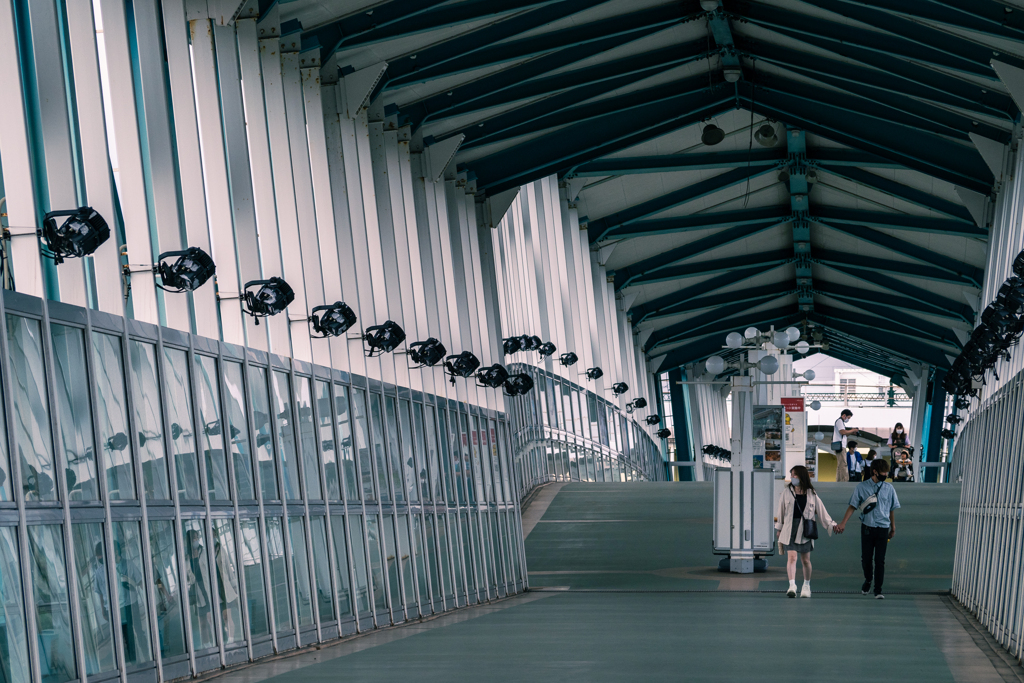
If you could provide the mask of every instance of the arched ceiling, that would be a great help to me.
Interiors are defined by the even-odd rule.
[[[995,68],[1024,68],[1024,4],[1017,0],[527,0],[392,0],[388,2],[297,0],[278,4],[283,34],[301,34],[302,50],[320,50],[321,60],[344,74],[387,62],[372,98],[394,125],[410,125],[427,145],[462,138],[454,161],[481,195],[492,197],[548,174],[558,173],[587,230],[598,261],[614,272],[615,286],[655,369],[662,371],[718,353],[724,333],[744,327],[801,324],[825,334],[832,355],[895,378],[922,363],[947,368],[973,325],[989,234],[984,201],[995,191],[1001,146],[1011,142],[1020,113]],[[724,141],[709,147],[700,140],[708,122],[725,131]],[[752,134],[766,124],[773,125],[778,143],[764,146]]]

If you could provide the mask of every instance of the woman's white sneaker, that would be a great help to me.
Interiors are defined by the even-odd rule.
[[[811,590],[809,584],[805,582],[802,587],[800,594],[800,598],[811,598]]]

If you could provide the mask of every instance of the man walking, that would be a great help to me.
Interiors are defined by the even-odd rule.
[[[846,460],[844,452],[847,445],[847,435],[856,433],[858,429],[847,428],[847,424],[852,416],[852,411],[845,409],[841,412],[841,417],[835,421],[831,447],[836,456],[837,466],[836,481],[849,481],[849,471],[846,465]]]
[[[885,481],[889,471],[889,465],[884,459],[877,459],[872,462],[871,468],[872,476],[857,486],[850,500],[848,509],[843,519],[838,525],[838,531],[842,533],[848,520],[854,512],[859,510],[861,519],[862,563],[865,580],[862,586],[862,595],[868,595],[874,577],[874,595],[876,599],[883,599],[882,588],[884,577],[884,564],[888,541],[895,536],[895,512],[900,506],[894,487]]]

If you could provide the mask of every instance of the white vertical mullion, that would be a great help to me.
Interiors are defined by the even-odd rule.
[[[295,293],[295,300],[290,307],[298,311],[306,311],[305,291],[289,138],[287,124],[279,37],[260,38],[260,48],[263,82],[274,186],[277,203],[277,212],[283,276]],[[307,328],[303,325],[290,325],[286,319],[293,357],[307,361],[312,361],[312,350]]]
[[[400,133],[395,130],[383,130],[387,177],[390,188],[392,239],[394,243],[395,266],[394,275],[388,280],[394,280],[402,316],[401,324],[405,331],[409,342],[425,339],[420,333],[413,298],[413,291],[417,286],[413,277],[416,272],[410,269],[410,248],[407,210],[412,209],[413,199],[405,191],[400,163],[401,147],[408,150],[408,141],[400,141]],[[420,372],[409,372],[409,364],[405,358],[396,358],[395,365],[398,384],[421,390]]]
[[[69,0],[66,4],[68,30],[73,63],[77,113],[79,122],[81,163],[84,179],[84,201],[102,215],[112,227],[115,213],[114,207],[107,136],[97,49],[92,0]],[[102,311],[120,316],[124,316],[124,301],[121,280],[121,268],[116,233],[92,254],[97,308]]]
[[[217,285],[232,293],[240,287],[234,240],[234,228],[222,123],[212,24],[208,18],[190,21],[192,36],[192,53],[201,148],[206,190],[212,254],[217,266]],[[245,336],[239,299],[223,298],[219,302],[221,330],[216,329],[216,320],[197,320],[197,333],[202,336],[217,337],[222,332],[224,342],[243,345]]]
[[[415,328],[417,340],[425,340],[431,336],[427,320],[425,301],[425,282],[423,273],[418,232],[418,223],[427,221],[422,201],[416,201],[414,194],[413,165],[407,129],[403,135],[399,135],[397,151],[398,170],[403,193],[405,214],[404,220],[405,234],[400,236],[396,232],[396,241],[402,242],[404,251],[408,264],[409,277],[405,279],[409,286],[403,288],[403,298],[408,297],[406,323]],[[431,374],[417,372],[410,375],[410,388],[435,393]]]
[[[442,320],[440,308],[445,301],[444,295],[443,272],[437,272],[440,261],[440,241],[434,183],[424,178],[421,168],[424,161],[422,154],[415,154],[411,160],[414,170],[413,185],[416,199],[422,199],[422,219],[415,224],[424,293],[422,297],[423,307],[421,318],[429,335],[438,339],[449,351],[453,348],[450,328],[447,320]],[[435,366],[423,373],[425,389],[441,396],[447,395],[441,366]]]
[[[235,24],[242,89],[254,206],[261,261],[260,278],[283,277],[272,166],[269,146],[260,55],[261,47],[257,34],[257,19],[239,19]],[[265,333],[269,338],[269,351],[291,356],[291,344],[287,319],[281,315],[265,319]],[[250,341],[254,342],[254,335],[250,329]],[[243,265],[243,277],[248,272]]]
[[[578,275],[579,267],[578,251],[579,245],[577,235],[579,231],[574,209],[569,207],[565,188],[559,188],[558,197],[562,226],[560,238],[563,254],[562,263],[565,269],[565,304],[563,309],[565,316],[567,350],[582,355],[582,346],[583,334],[581,320],[580,298],[578,290],[579,279]],[[569,375],[575,375],[579,370],[575,368],[569,371]]]
[[[182,0],[162,0],[164,35],[170,95],[173,113],[174,138],[181,195],[182,213],[187,245],[200,248],[212,255],[200,144],[189,42],[189,29]],[[213,286],[201,288],[191,294],[197,333],[204,334],[212,329],[214,337],[218,337],[217,318],[217,306]]]
[[[564,258],[564,243],[562,239],[562,217],[556,176],[551,175],[544,178],[539,181],[544,199],[545,220],[547,227],[545,238],[549,276],[551,284],[549,306],[552,329],[552,341],[560,352],[568,351],[564,309],[568,300],[567,293]],[[553,369],[560,375],[566,376],[565,368],[552,361]]]
[[[292,167],[293,184],[298,225],[300,267],[303,274],[303,296],[299,296],[298,289],[289,316],[293,336],[309,336],[309,327],[302,320],[307,317],[309,308],[324,303],[324,290],[320,262],[320,248],[318,236],[309,158],[309,145],[306,135],[306,116],[299,64],[299,52],[282,52],[281,57],[282,78]],[[327,341],[321,338],[311,338],[312,361],[323,366],[331,366],[330,347]]]
[[[110,96],[117,146],[119,185],[119,203],[123,219],[129,263],[151,263],[156,255],[150,236],[150,217],[143,166],[141,143],[124,2],[120,0],[100,0]],[[160,324],[154,276],[144,272],[135,272],[131,281],[131,301],[134,318],[153,324]]]
[[[475,197],[471,194],[465,194],[466,214],[468,221],[467,234],[470,258],[466,262],[471,267],[467,270],[472,276],[471,287],[476,315],[476,322],[479,332],[479,357],[485,367],[501,362],[500,354],[496,355],[495,348],[491,341],[491,326],[488,320],[488,301],[485,295],[484,278],[484,261],[481,253],[479,235],[480,225],[477,218]],[[495,410],[497,406],[495,390],[488,388],[478,388],[477,392],[479,405]]]

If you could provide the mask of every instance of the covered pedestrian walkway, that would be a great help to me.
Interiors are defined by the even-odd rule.
[[[950,596],[959,486],[902,486],[897,537],[890,544],[885,603],[859,595],[859,523],[851,522],[845,535],[821,540],[814,552],[813,598],[786,599],[784,566],[774,557],[767,573],[750,578],[717,572],[710,550],[710,485],[636,484],[555,484],[542,488],[523,512],[531,591],[519,596],[377,634],[219,676],[221,683],[424,680],[429,681],[740,681],[752,676],[771,683],[799,680],[1005,683],[1022,679],[1024,672]],[[821,496],[833,514],[843,509],[852,485],[822,484]]]

